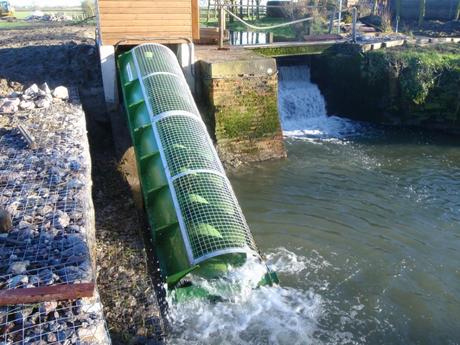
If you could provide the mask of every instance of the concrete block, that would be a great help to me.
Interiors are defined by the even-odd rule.
[[[196,90],[196,82],[194,76],[195,75],[194,71],[195,61],[195,49],[193,43],[184,43],[178,45],[177,54],[178,61],[183,71],[189,87],[194,95]]]
[[[363,44],[361,48],[362,52],[367,52],[371,50],[372,50],[372,44]]]
[[[401,46],[404,45],[405,41],[406,40],[400,39],[402,40],[396,40],[388,41],[384,42],[384,47],[388,48],[393,47]]]
[[[383,43],[381,42],[375,42],[377,43],[372,43],[371,46],[372,46],[372,50],[377,50],[383,47]]]
[[[114,46],[110,45],[100,45],[99,49],[101,64],[101,69],[103,82],[104,92],[106,102],[108,111],[112,111],[112,110],[117,108],[119,103],[117,83],[117,75],[115,57],[115,50]]]

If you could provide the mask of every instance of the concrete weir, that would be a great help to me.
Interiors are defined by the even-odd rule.
[[[74,91],[69,102],[46,96],[50,103],[48,107],[19,111],[9,114],[0,114],[0,207],[4,215],[11,218],[11,226],[3,227],[0,238],[0,344],[37,344],[52,343],[81,344],[109,344],[102,307],[95,289],[95,264],[94,259],[95,239],[94,210],[91,195],[91,163],[86,128],[85,114]],[[13,102],[23,96],[19,94],[8,98]],[[29,93],[27,97],[35,97]]]
[[[215,138],[219,154],[224,163],[231,166],[237,166],[243,163],[281,158],[286,156],[278,113],[277,102],[277,68],[275,59],[261,56],[249,50],[237,49],[217,51],[215,47],[205,46],[197,46],[195,52],[197,61],[195,71],[197,97],[204,108],[202,112],[210,132],[215,134]]]

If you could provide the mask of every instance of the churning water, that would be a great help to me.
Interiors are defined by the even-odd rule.
[[[230,176],[231,180],[260,250],[266,255],[267,262],[279,275],[282,286],[254,288],[263,269],[257,263],[251,262],[243,268],[230,273],[226,280],[220,283],[234,286],[231,281],[244,281],[238,290],[229,291],[225,302],[194,301],[174,306],[171,312],[172,330],[170,344],[460,344],[460,139],[408,130],[377,128],[326,114],[326,105],[318,87],[310,83],[308,66],[282,67],[280,67],[279,106],[289,156],[286,160],[267,162],[243,168]]]

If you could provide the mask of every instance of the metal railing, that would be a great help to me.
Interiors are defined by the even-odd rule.
[[[259,8],[265,8],[265,16],[269,8],[276,8],[289,10],[290,5],[279,6],[281,5],[268,5],[249,5],[248,3],[243,5],[231,4],[227,1],[223,0],[223,1],[208,2],[208,11],[207,16],[209,16],[209,10],[212,6],[218,13],[219,43],[219,49],[225,49],[224,45],[226,25],[226,14],[238,21],[251,30],[260,31],[265,31],[294,25],[306,22],[312,21],[315,16],[292,20],[288,22],[266,26],[258,26],[250,23],[244,19],[244,9],[246,9],[246,15],[250,20],[254,20],[254,13],[256,13],[258,19],[261,13]],[[331,34],[335,25],[337,28],[337,34],[341,34],[341,28],[343,5],[342,0],[337,0],[337,5],[333,10],[328,13],[329,19],[328,33]],[[356,7],[352,7],[352,41],[356,43],[356,26],[358,14]],[[324,9],[326,6],[302,6],[302,9]],[[273,39],[273,35],[268,33],[267,37],[270,37],[269,43],[272,43]],[[239,15],[232,12],[235,8],[239,11]]]

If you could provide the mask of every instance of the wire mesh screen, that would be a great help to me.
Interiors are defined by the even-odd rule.
[[[95,345],[110,344],[105,322],[103,316],[102,305],[97,297],[89,299],[80,299],[73,301],[47,302],[32,304],[0,307],[0,344],[16,345],[31,344],[62,344]]]
[[[178,115],[174,116],[169,116],[158,121],[156,124],[171,175],[172,176],[192,170],[201,169],[209,169],[224,173],[220,160],[211,148],[206,128],[203,122],[196,118],[189,116]]]
[[[132,50],[135,55],[139,65],[140,74],[145,76],[153,72],[168,72],[174,74],[178,76],[182,76],[182,71],[180,66],[177,61],[176,57],[172,51],[168,49],[164,49],[164,46],[159,45],[155,44],[150,44],[146,45],[141,45]]]
[[[156,141],[161,143],[160,147],[163,163],[166,169],[170,189],[176,202],[176,212],[184,239],[187,248],[191,248],[189,255],[190,263],[197,263],[209,258],[226,253],[241,253],[250,250],[256,251],[255,243],[216,152],[175,55],[167,47],[156,44],[144,44],[133,49],[133,57],[143,84],[144,97],[149,100],[150,115],[156,129],[154,133]],[[155,119],[155,116],[165,112],[171,112],[161,118]]]
[[[250,247],[251,249],[256,250],[254,241],[228,181],[225,177],[211,173],[198,173],[180,177],[173,182],[178,198],[183,218],[185,222],[192,249],[193,255],[196,260],[213,252],[225,249]]]
[[[46,110],[37,110],[17,116],[3,114],[4,121],[0,127],[0,208],[6,210],[12,218],[12,228],[8,231],[0,234],[0,289],[13,289],[76,283],[93,281],[93,272],[89,246],[92,241],[88,238],[93,235],[91,189],[90,162],[84,114],[80,107],[67,104],[57,104]],[[20,126],[27,131],[33,139],[33,147],[27,142],[19,130]]]
[[[153,117],[167,111],[175,111],[180,110],[189,112],[199,116],[199,112],[196,106],[185,79],[172,74],[157,74],[148,77],[143,80],[143,82],[148,93],[148,99],[150,103]]]

